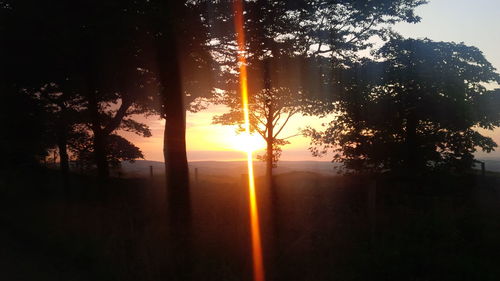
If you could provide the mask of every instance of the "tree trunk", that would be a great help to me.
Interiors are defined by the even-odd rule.
[[[178,30],[175,18],[179,20],[185,8],[182,1],[160,1],[161,9],[164,13],[164,19],[160,21],[162,34],[157,43],[159,70],[159,77],[161,85],[160,93],[164,117],[166,121],[164,133],[164,150],[167,196],[167,215],[169,232],[169,249],[170,263],[173,267],[169,274],[169,280],[190,280],[192,271],[191,224],[191,208],[190,203],[189,180],[185,135],[186,131],[186,126],[184,100],[184,93],[182,88],[181,71],[177,44],[183,44],[178,41]]]
[[[266,139],[267,147],[266,152],[267,150],[266,165],[266,175],[271,178],[272,177],[273,167],[273,139],[274,141],[273,135],[273,131],[272,120],[269,120],[267,125],[268,129],[267,127],[268,134]]]
[[[69,159],[67,151],[67,141],[66,134],[65,132],[61,132],[58,138],[58,146],[60,161],[60,168],[64,186],[65,186],[66,189],[69,185]]]
[[[109,168],[107,158],[105,143],[105,139],[99,118],[99,111],[98,104],[95,92],[91,88],[89,95],[89,106],[91,117],[91,121],[92,125],[91,128],[93,132],[93,145],[95,162],[97,167],[98,178],[102,181],[109,177]]]
[[[98,177],[102,180],[108,179],[109,175],[109,168],[107,159],[106,155],[108,154],[106,152],[104,136],[100,128],[95,131],[94,132],[94,147],[95,159],[98,173]]]
[[[189,184],[188,164],[187,163],[185,136],[185,122],[183,114],[183,110],[176,112],[178,110],[166,110],[166,114],[167,123],[164,132],[164,150],[165,166],[167,178],[167,191],[169,212],[174,220],[180,222],[184,222],[189,219],[190,207]],[[174,97],[169,104],[169,107],[175,107]]]
[[[180,63],[178,59],[174,32],[171,27],[166,30],[165,34],[170,36],[163,36],[159,41],[158,47],[159,59],[159,73],[160,81],[162,85],[160,93],[166,121],[164,133],[164,154],[168,193],[168,202],[176,215],[183,217],[189,215],[189,179],[185,136],[186,130],[185,109],[183,101],[184,96],[180,72]]]
[[[268,179],[270,185],[272,180],[273,158],[273,148],[274,138],[273,134],[274,134],[273,130],[274,128],[273,124],[274,118],[273,119],[274,112],[272,95],[273,94],[269,93],[268,100],[266,101],[268,109],[268,116],[266,117],[267,121],[266,123],[267,135],[266,139],[267,145],[266,171],[266,175]],[[270,63],[267,59],[264,63],[264,86],[266,91],[271,91],[272,86],[271,83],[270,67]]]

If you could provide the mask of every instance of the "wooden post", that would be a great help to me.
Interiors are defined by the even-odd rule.
[[[153,175],[153,166],[151,166],[153,165],[149,166],[150,176],[152,179]]]
[[[368,214],[370,226],[370,233],[372,241],[374,240],[374,236],[376,229],[376,181],[374,181],[369,184],[368,189],[367,196]]]
[[[194,174],[195,178],[195,182],[198,183],[199,179],[198,168],[195,168],[195,176]]]
[[[484,178],[485,174],[485,162],[480,162],[481,164],[481,174]]]

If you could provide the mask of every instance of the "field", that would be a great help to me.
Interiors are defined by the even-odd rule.
[[[496,263],[500,257],[500,180],[495,174],[482,177],[474,175],[436,176],[410,180],[390,177],[371,178],[347,176],[289,168],[275,175],[272,189],[264,184],[262,177],[257,178],[258,197],[262,231],[266,275],[268,280],[499,280],[500,268]],[[4,280],[166,280],[169,273],[166,264],[168,243],[165,214],[165,192],[163,175],[155,173],[153,177],[123,174],[104,185],[97,184],[89,177],[73,174],[71,189],[66,193],[60,185],[57,171],[41,170],[28,179],[19,173],[4,174],[2,178],[0,222],[3,226],[0,234],[5,245],[0,264],[4,275],[16,277]],[[198,164],[198,178],[192,177],[191,191],[194,261],[192,270],[193,280],[252,280],[247,188],[241,176],[245,169],[237,164]],[[225,176],[214,171],[228,169]]]

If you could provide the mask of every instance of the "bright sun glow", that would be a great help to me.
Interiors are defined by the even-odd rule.
[[[231,137],[230,142],[233,149],[246,152],[259,150],[262,149],[266,147],[266,143],[263,139],[263,138],[258,135],[247,134],[246,132]]]

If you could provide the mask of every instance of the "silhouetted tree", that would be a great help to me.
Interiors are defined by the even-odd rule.
[[[356,52],[366,49],[374,44],[367,39],[376,36],[384,39],[392,33],[389,26],[400,21],[415,23],[421,19],[413,12],[415,8],[427,2],[423,0],[349,0],[345,1],[333,0],[284,1],[270,1],[258,0],[244,2],[244,26],[246,41],[248,48],[248,61],[263,61],[267,58],[291,57],[300,56],[313,56],[320,55],[339,59],[356,56]],[[211,47],[215,56],[223,62],[234,64],[236,47],[234,32],[233,12],[232,1],[218,1],[208,5],[204,16],[210,25]]]
[[[190,249],[190,223],[191,211],[189,187],[189,175],[186,150],[186,125],[185,114],[194,98],[207,94],[211,94],[211,89],[208,85],[212,74],[211,57],[207,47],[208,41],[206,27],[201,16],[205,1],[158,1],[148,1],[144,20],[146,24],[144,28],[150,36],[151,49],[156,57],[155,71],[158,80],[159,104],[161,116],[166,120],[163,144],[167,182],[167,204],[169,232],[173,241],[171,251],[176,270],[173,277],[181,280],[189,278],[191,262]]]
[[[283,87],[279,88],[263,89],[249,97],[250,130],[259,134],[267,143],[266,153],[257,157],[266,162],[266,172],[268,175],[272,174],[272,168],[278,161],[281,154],[281,146],[289,144],[287,139],[295,135],[281,137],[280,135],[287,124],[291,117],[300,112],[301,98],[301,94],[297,92],[292,92],[289,88]],[[220,94],[216,102],[228,106],[230,111],[221,115],[214,116],[213,121],[216,124],[231,125],[239,125],[237,132],[239,133],[245,130],[242,124],[244,123],[242,105],[240,97],[234,94]],[[272,157],[267,156],[271,151]]]
[[[489,153],[498,145],[490,138],[482,135],[475,129],[482,128],[490,130],[500,125],[500,110],[491,106],[500,102],[499,90],[487,90],[486,83],[500,82],[500,76],[477,48],[455,43],[435,42],[428,40],[392,39],[375,54],[379,61],[365,61],[344,71],[344,89],[334,107],[334,112],[339,115],[331,121],[324,132],[309,130],[315,154],[321,154],[332,148],[335,152],[334,161],[345,163],[346,169],[378,171],[403,169],[412,174],[425,169],[453,168],[461,170],[471,168],[474,158],[473,153],[479,148]]]
[[[106,149],[107,153],[106,157],[110,167],[115,169],[121,167],[121,162],[124,161],[133,162],[137,159],[144,158],[144,156],[138,147],[119,135],[111,134],[106,137]],[[93,147],[93,138],[85,131],[78,131],[78,138],[72,138],[69,144],[69,148],[75,157],[78,164],[82,168],[88,169],[95,166]]]
[[[149,109],[143,105],[150,88],[149,84],[154,81],[149,69],[150,63],[150,57],[143,54],[145,44],[142,40],[146,37],[138,28],[140,23],[142,10],[140,10],[142,2],[132,1],[115,1],[103,3],[91,1],[82,6],[73,16],[72,23],[76,24],[75,28],[77,33],[73,38],[74,47],[78,58],[75,62],[75,70],[77,77],[83,80],[77,86],[83,93],[88,102],[88,115],[92,132],[95,158],[99,176],[104,179],[108,173],[107,154],[105,140],[116,130],[124,125],[132,123],[131,115],[147,112]],[[135,124],[131,126],[140,134],[145,135],[144,125]]]
[[[100,177],[105,178],[108,173],[108,166],[104,139],[114,131],[124,126],[123,119],[128,119],[127,124],[137,129],[144,125],[132,124],[129,115],[148,112],[146,95],[142,92],[149,89],[148,84],[153,80],[146,66],[149,57],[142,54],[143,36],[137,29],[140,13],[137,1],[86,1],[75,8],[73,3],[65,1],[54,1],[49,5],[40,1],[21,0],[12,3],[6,13],[5,44],[5,61],[7,76],[16,88],[35,93],[46,85],[56,85],[62,97],[67,101],[78,97],[83,98],[85,106],[80,122],[88,124],[93,133],[94,154]],[[64,135],[63,130],[59,130],[59,136]],[[58,118],[66,123],[67,118]]]
[[[414,8],[427,2],[419,0],[375,1],[329,1],[314,0],[310,1],[245,1],[244,28],[247,48],[245,53],[249,67],[259,71],[248,77],[251,95],[258,95],[259,92],[278,93],[275,89],[287,87],[292,91],[300,91],[308,98],[322,97],[330,94],[333,88],[331,78],[333,69],[347,62],[357,59],[358,52],[373,46],[368,39],[375,36],[385,39],[391,32],[389,26],[399,21],[418,22],[420,18],[414,14]],[[232,1],[219,1],[210,5],[211,12],[205,16],[210,24],[212,54],[221,65],[221,70],[233,75],[237,75],[236,52],[236,39],[233,31],[234,27]],[[235,80],[223,75],[219,87],[229,94],[238,93],[234,89]],[[267,159],[269,175],[273,160],[273,147],[280,146],[268,143]],[[268,126],[266,140],[280,142],[272,136],[273,129]]]
[[[158,110],[162,118],[166,119],[166,124],[164,138],[164,150],[166,169],[170,189],[187,190],[180,193],[187,192],[188,178],[187,161],[185,143],[185,110],[198,111],[203,105],[194,100],[211,94],[210,78],[212,74],[211,56],[208,51],[206,25],[202,22],[201,11],[204,7],[203,1],[145,1],[143,5],[144,14],[141,20],[140,31],[146,35],[146,40],[149,45],[147,50],[153,54],[154,60],[150,62],[149,69],[155,74],[157,85]]]
[[[75,94],[62,93],[57,84],[51,83],[42,86],[38,91],[26,91],[25,94],[30,95],[38,101],[41,108],[45,113],[47,117],[46,128],[44,135],[52,141],[58,149],[61,174],[64,182],[65,186],[69,186],[69,166],[68,143],[73,137],[78,136],[75,133],[76,126],[84,120],[82,112],[85,108],[85,102],[82,96]]]

